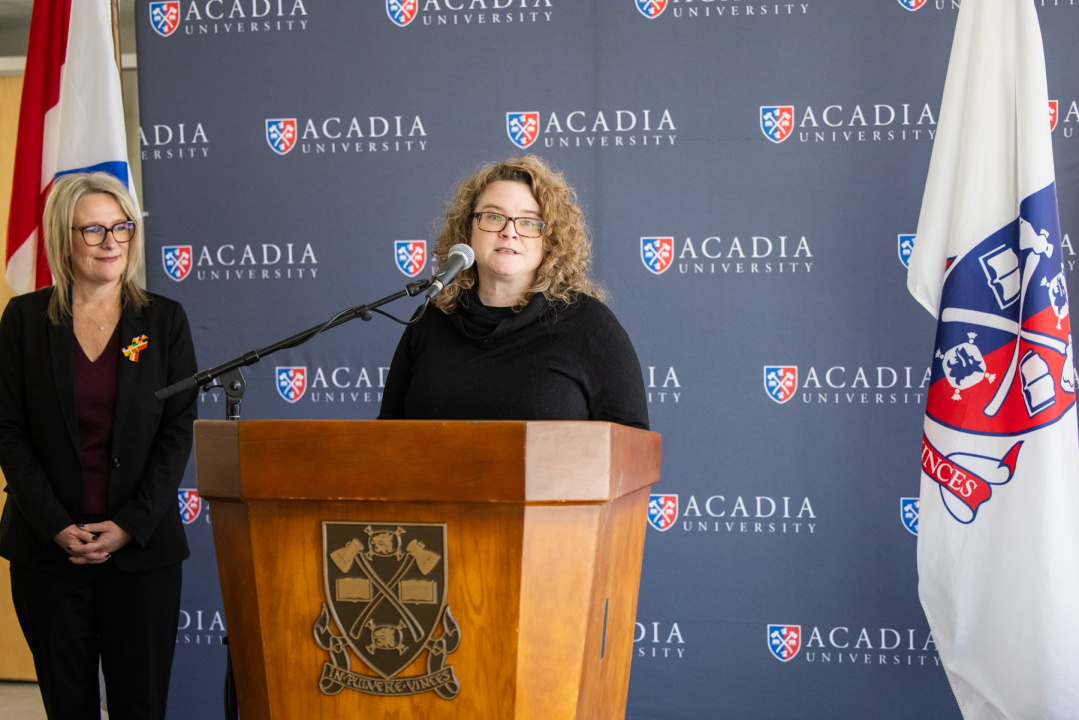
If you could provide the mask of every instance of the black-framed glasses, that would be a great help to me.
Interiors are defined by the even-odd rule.
[[[520,236],[533,238],[540,237],[547,223],[536,218],[520,217],[509,217],[503,214],[490,212],[476,212],[471,215],[478,219],[478,225],[481,230],[492,232],[501,232],[509,222],[513,221],[517,232]]]
[[[133,236],[137,224],[133,221],[129,220],[110,227],[94,224],[78,227],[74,227],[70,229],[79,231],[84,242],[90,246],[100,246],[105,240],[107,235],[111,232],[116,243],[128,243]]]

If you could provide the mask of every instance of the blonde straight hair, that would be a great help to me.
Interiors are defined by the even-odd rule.
[[[126,186],[113,175],[103,172],[68,174],[55,179],[44,208],[43,229],[46,253],[55,288],[48,309],[48,318],[55,325],[63,324],[72,317],[71,293],[74,282],[72,263],[72,242],[82,242],[72,228],[75,209],[79,200],[88,195],[105,194],[116,200],[128,219],[135,222],[135,232],[128,243],[127,262],[121,282],[121,304],[137,307],[144,307],[150,301],[144,290],[138,285],[137,278],[144,251],[144,241],[142,227],[135,204]]]

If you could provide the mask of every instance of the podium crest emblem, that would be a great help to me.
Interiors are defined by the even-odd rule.
[[[320,691],[333,696],[346,687],[360,692],[386,696],[402,696],[430,692],[450,701],[458,695],[461,686],[446,658],[460,646],[460,630],[447,603],[446,524],[367,523],[323,521],[323,557],[326,600],[314,628],[315,642],[330,655],[319,680]],[[426,652],[426,674],[399,676]],[[376,675],[352,671],[352,655],[356,656]]]

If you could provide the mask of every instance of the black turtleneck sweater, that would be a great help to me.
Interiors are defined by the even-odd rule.
[[[581,295],[570,305],[550,304],[542,295],[536,295],[520,313],[482,305],[474,291],[462,292],[454,312],[448,315],[430,305],[421,320],[405,329],[391,363],[380,411],[379,419],[543,420],[598,420],[648,429],[647,403],[641,368],[630,339],[611,311],[601,301]]]

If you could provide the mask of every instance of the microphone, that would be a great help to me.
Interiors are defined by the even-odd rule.
[[[429,299],[438,294],[444,287],[452,282],[461,271],[472,266],[475,258],[472,248],[466,244],[459,243],[450,248],[446,261],[440,266],[439,270],[432,279],[432,282],[425,295]]]

